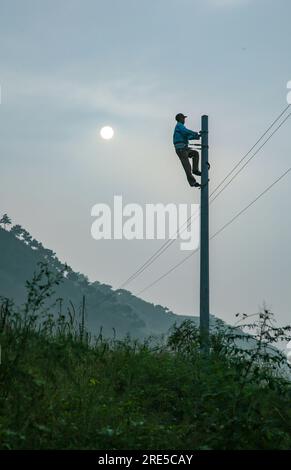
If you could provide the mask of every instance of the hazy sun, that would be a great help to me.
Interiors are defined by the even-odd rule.
[[[106,126],[101,129],[100,134],[102,138],[108,140],[112,138],[114,134],[112,127],[108,126]]]

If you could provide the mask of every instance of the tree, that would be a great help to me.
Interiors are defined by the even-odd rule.
[[[32,240],[32,236],[29,233],[29,232],[24,229],[22,229],[22,238],[27,245],[31,245],[30,244]]]
[[[0,224],[3,225],[4,225],[4,229],[6,229],[6,225],[10,225],[12,224],[11,220],[7,214],[5,213],[0,220]]]
[[[21,225],[17,224],[15,225],[11,228],[10,233],[16,237],[16,238],[20,238],[22,236],[23,228],[22,229]]]

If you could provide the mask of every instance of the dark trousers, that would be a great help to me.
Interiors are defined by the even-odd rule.
[[[194,172],[199,171],[198,164],[199,166],[199,152],[196,150],[186,147],[181,149],[176,149],[176,153],[178,156],[181,162],[187,177],[189,184],[190,184],[196,181],[192,173],[192,171]],[[192,169],[190,164],[189,159],[192,159]]]

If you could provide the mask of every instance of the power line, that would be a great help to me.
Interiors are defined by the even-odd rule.
[[[189,223],[193,217],[192,214],[187,220],[177,231],[174,235],[174,238],[169,240],[165,241],[161,247],[153,253],[150,258],[145,261],[140,268],[137,269],[130,277],[125,280],[119,288],[120,289],[124,287],[138,277],[152,264],[176,241],[176,236],[186,224],[187,227],[181,231],[183,231],[188,227]],[[290,105],[288,105],[271,124],[268,128],[256,142],[251,148],[240,160],[217,186],[210,195],[210,198],[224,182],[235,170],[250,153],[263,138],[285,113]],[[219,192],[210,202],[210,204],[218,197],[235,178],[255,156],[288,119],[291,114],[291,112],[281,123],[275,130],[248,160],[245,164],[233,177]]]
[[[291,167],[287,170],[278,178],[262,192],[250,203],[240,211],[231,219],[218,230],[210,237],[210,240],[214,239],[217,236],[230,225],[239,217],[251,207],[256,202],[264,195],[270,190],[280,181],[291,171]],[[199,249],[191,253],[186,257],[161,276],[136,294],[137,296],[141,294],[152,287],[168,275],[194,255],[199,251]]]
[[[218,230],[215,234],[210,237],[210,239],[213,239],[227,227],[232,223],[241,215],[247,210],[264,195],[274,186],[281,180],[291,171],[291,167],[287,170],[278,178],[261,193],[250,203],[237,214],[228,222]]]
[[[236,169],[245,159],[252,151],[257,145],[272,128],[285,113],[288,109],[289,109],[290,105],[289,103],[284,109],[272,123],[256,142],[244,156],[235,165],[232,169],[216,187],[212,192],[210,195],[211,196],[217,191],[226,180]]]
[[[138,296],[142,294],[144,292],[152,287],[165,277],[185,262],[191,257],[195,254],[198,253],[199,249],[197,251],[193,252],[186,257],[178,263],[172,267],[172,268],[157,279],[140,291],[136,294]]]
[[[291,115],[291,113],[289,113],[276,129],[273,131],[263,143],[254,153],[244,164],[233,176],[226,184],[214,197],[210,202],[211,203],[215,202],[214,201],[231,183],[241,172],[249,163],[259,152],[273,136],[282,126],[289,118]]]
[[[176,241],[176,237],[181,230],[182,228],[182,232],[186,229],[194,214],[190,216],[189,216],[187,220],[181,225],[177,231],[170,239],[163,243],[163,244],[141,267],[122,284],[120,288],[122,288],[129,283],[135,279],[140,275],[155,261]],[[198,217],[198,213],[197,215],[194,219],[194,220]],[[186,225],[187,225],[184,229],[183,227]]]

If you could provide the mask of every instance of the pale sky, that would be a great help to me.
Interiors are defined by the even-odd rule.
[[[96,241],[91,238],[91,207],[97,203],[112,204],[114,195],[122,195],[126,203],[199,203],[199,191],[189,187],[172,145],[172,136],[175,114],[180,111],[188,115],[187,127],[200,131],[200,114],[209,114],[210,133],[211,191],[265,130],[286,105],[287,83],[291,78],[291,35],[290,28],[291,4],[289,0],[178,0],[107,0],[103,2],[96,0],[0,0],[0,80],[2,92],[0,112],[1,183],[0,187],[1,213],[6,212],[46,246],[54,250],[62,261],[66,261],[76,270],[116,288],[136,270],[164,242],[158,241]],[[264,301],[273,309],[280,324],[290,322],[291,292],[291,256],[289,243],[291,230],[290,190],[290,175],[210,244],[211,313],[232,324],[236,312],[255,313]],[[253,199],[290,165],[290,119],[211,207],[210,232],[213,233]],[[199,315],[199,255],[192,258],[143,295],[146,300],[167,306],[177,313]],[[188,254],[180,250],[180,244],[176,243],[127,288],[135,294]],[[116,135],[108,142],[99,137],[100,128],[106,125],[113,126]]]

